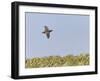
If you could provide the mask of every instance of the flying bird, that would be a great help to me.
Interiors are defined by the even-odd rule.
[[[44,26],[45,30],[41,33],[46,34],[46,35],[49,40],[50,36],[50,32],[54,31],[52,30],[48,30],[50,29],[46,26]]]

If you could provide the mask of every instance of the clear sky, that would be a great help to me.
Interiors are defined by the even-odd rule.
[[[74,15],[68,14],[66,15],[62,14],[58,14],[42,13],[31,13],[27,12],[25,13],[26,19],[26,58],[40,57],[56,55],[64,56],[68,54],[71,54],[76,55],[82,53],[89,53],[89,16],[87,15]],[[45,25],[49,27],[49,29],[54,30],[50,33],[50,37],[51,38],[47,39],[46,35],[42,33]]]

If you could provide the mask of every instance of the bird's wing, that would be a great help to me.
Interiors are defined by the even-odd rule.
[[[49,33],[46,34],[48,39],[50,37],[50,33]]]
[[[49,30],[49,32],[52,32],[54,30]]]
[[[45,34],[45,31],[41,32],[44,34]]]

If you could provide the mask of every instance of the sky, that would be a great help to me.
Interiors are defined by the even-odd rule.
[[[26,58],[42,57],[47,56],[63,56],[71,54],[72,55],[77,55],[81,53],[89,53],[89,16],[87,15],[64,14],[42,13],[26,12],[25,14],[26,34]],[[54,30],[50,33],[50,37],[51,38],[47,39],[46,35],[42,33],[44,31],[44,27],[45,25],[48,26],[49,29]]]

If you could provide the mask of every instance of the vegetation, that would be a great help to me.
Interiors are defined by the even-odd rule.
[[[34,68],[47,67],[57,67],[70,66],[84,66],[82,65],[86,66],[84,65],[89,65],[89,54],[81,54],[76,56],[72,55],[69,55],[61,57],[63,56],[54,56],[42,57],[40,58],[38,57],[30,59],[26,59],[25,64],[25,68]]]

